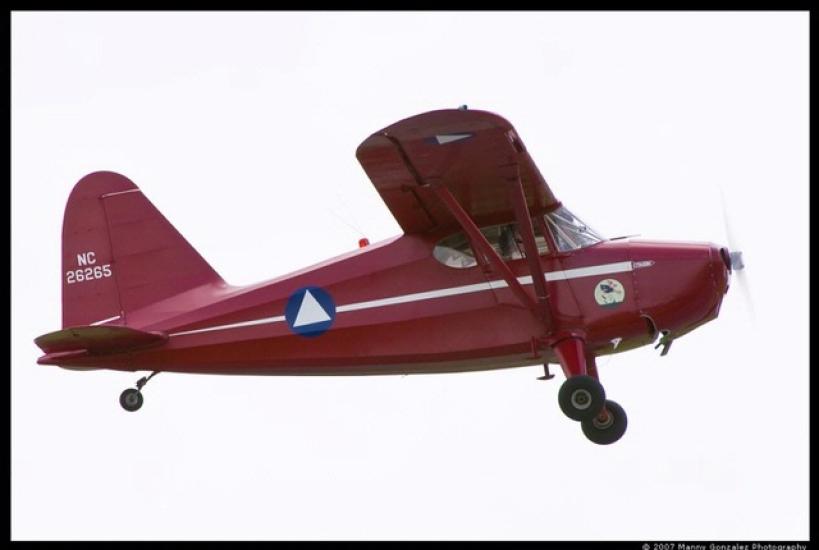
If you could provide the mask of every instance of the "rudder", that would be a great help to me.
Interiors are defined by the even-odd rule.
[[[73,327],[117,320],[117,324],[125,324],[129,312],[201,285],[223,283],[222,279],[128,178],[113,172],[95,172],[84,177],[76,184],[69,197],[64,214],[62,243],[63,291],[63,327]]]

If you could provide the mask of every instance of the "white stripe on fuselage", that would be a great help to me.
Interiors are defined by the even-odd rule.
[[[89,326],[97,326],[118,319],[122,316],[118,315],[112,317],[91,323],[90,324]]]
[[[509,286],[503,279],[488,282],[421,292],[343,305],[336,307],[336,313],[355,311],[407,303],[503,288]],[[636,268],[631,261],[626,261],[545,273],[545,280],[550,281],[559,281],[598,275],[604,275],[631,271]],[[223,330],[285,321],[285,316],[277,316],[260,319],[185,331],[170,334],[171,337],[212,331]],[[518,282],[523,285],[532,285],[532,276],[517,277]]]

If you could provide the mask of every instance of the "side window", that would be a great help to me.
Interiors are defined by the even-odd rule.
[[[460,268],[469,268],[478,265],[468,240],[463,233],[457,233],[438,242],[433,251],[433,256],[440,262],[449,267]]]
[[[440,262],[447,266],[457,268],[469,268],[478,264],[468,238],[462,233],[458,233],[440,240],[433,250],[433,256]],[[517,260],[525,257],[524,248],[516,224],[502,224],[481,228],[481,231],[487,239],[490,244],[504,260]],[[549,252],[547,242],[543,236],[536,232],[536,242],[538,250],[541,255]]]
[[[523,258],[523,246],[516,228],[515,224],[504,224],[482,228],[481,231],[492,246],[504,260],[514,260]]]

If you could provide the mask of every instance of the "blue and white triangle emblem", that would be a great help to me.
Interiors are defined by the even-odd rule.
[[[333,320],[331,318],[314,297],[308,288],[305,292],[296,318],[293,323],[294,328]]]
[[[319,336],[328,330],[332,324],[336,314],[334,301],[328,292],[319,287],[304,287],[293,293],[288,301],[285,310],[285,318],[291,330],[299,335],[309,337]]]

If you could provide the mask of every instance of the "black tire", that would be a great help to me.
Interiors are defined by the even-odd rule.
[[[594,377],[584,375],[568,378],[562,385],[559,391],[558,400],[561,409],[571,420],[581,421],[593,418],[599,414],[605,404],[605,392],[601,384]]]
[[[121,406],[127,411],[132,412],[136,411],[141,408],[143,401],[143,396],[139,390],[132,388],[128,388],[121,393],[119,401]]]
[[[627,426],[627,416],[623,408],[615,402],[610,400],[606,400],[605,405],[607,414],[605,420],[598,417],[582,422],[582,429],[585,436],[591,441],[600,445],[607,445],[616,442],[622,437],[626,430]]]

